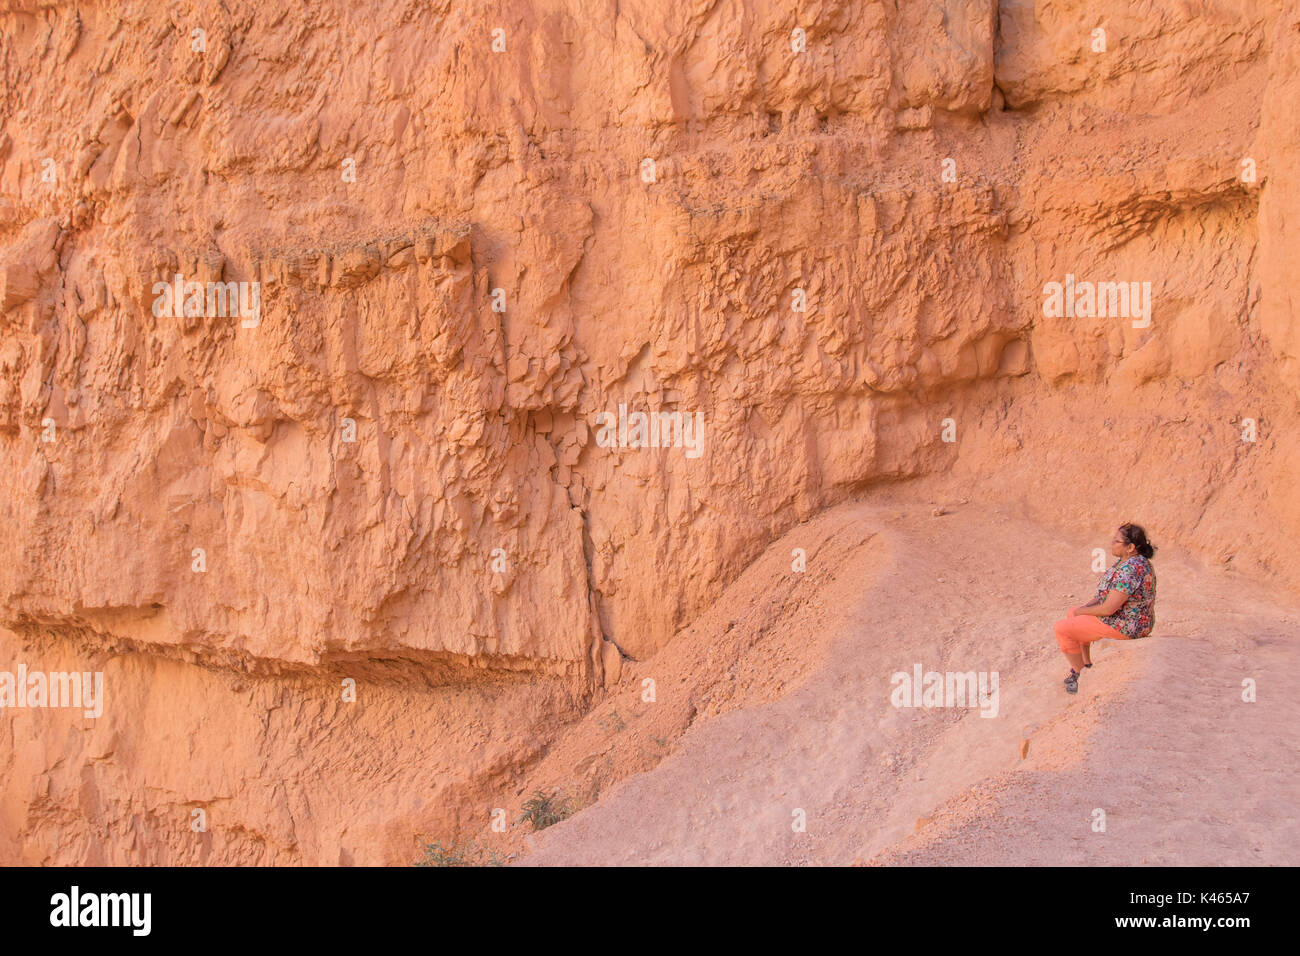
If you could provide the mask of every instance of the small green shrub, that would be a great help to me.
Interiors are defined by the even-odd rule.
[[[571,816],[574,810],[571,801],[557,790],[549,794],[539,789],[523,806],[523,813],[521,819],[530,822],[535,830],[542,830]]]
[[[472,840],[460,848],[453,846],[444,846],[440,840],[424,845],[424,857],[413,865],[418,867],[503,866],[503,861],[496,850],[487,850],[478,846]]]

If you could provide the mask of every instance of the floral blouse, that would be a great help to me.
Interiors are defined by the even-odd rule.
[[[1114,614],[1099,619],[1132,639],[1147,636],[1153,628],[1156,591],[1156,577],[1150,561],[1138,554],[1118,561],[1102,577],[1098,584],[1097,597],[1104,600],[1109,590],[1118,590],[1127,593],[1128,597],[1124,605]]]

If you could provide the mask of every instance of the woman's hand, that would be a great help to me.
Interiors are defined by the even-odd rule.
[[[1129,595],[1121,590],[1110,590],[1103,601],[1097,602],[1075,609],[1076,613],[1099,617],[1109,616],[1119,611],[1128,599]]]
[[[1069,608],[1067,612],[1067,617],[1072,617],[1085,609],[1093,606],[1099,604],[1099,599],[1095,597],[1086,603],[1088,604]]]

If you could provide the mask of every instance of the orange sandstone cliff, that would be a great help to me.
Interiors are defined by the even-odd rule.
[[[888,483],[940,477],[962,496],[1007,502],[1053,525],[1140,519],[1160,543],[1292,592],[1300,588],[1299,530],[1300,282],[1300,15],[1282,0],[841,2],[575,2],[69,3],[4,0],[0,23],[0,667],[104,672],[103,715],[59,708],[0,711],[0,863],[406,863],[416,858],[419,835],[475,833],[560,732],[700,615],[777,537],[829,507]],[[694,430],[642,449],[614,422],[651,411]],[[1050,284],[1104,287],[1091,305],[1052,308]]]

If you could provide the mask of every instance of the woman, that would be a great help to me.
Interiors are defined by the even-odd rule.
[[[1106,638],[1121,640],[1146,637],[1154,626],[1154,606],[1156,591],[1156,576],[1150,560],[1155,551],[1142,527],[1131,523],[1120,526],[1111,545],[1111,553],[1118,559],[1101,578],[1095,597],[1087,605],[1070,608],[1065,619],[1057,621],[1054,628],[1058,644],[1072,666],[1064,685],[1069,693],[1077,693],[1080,670],[1092,666],[1089,643]]]

